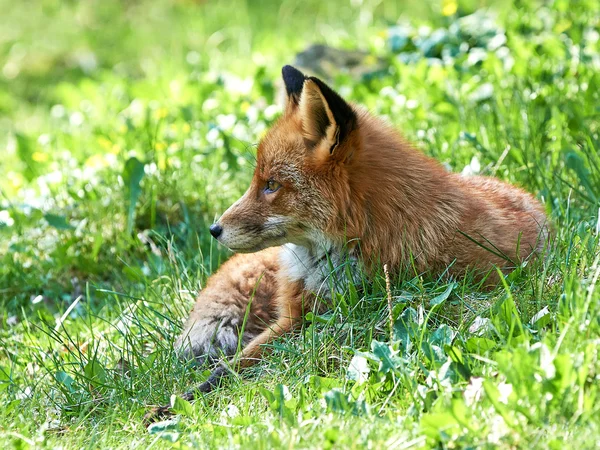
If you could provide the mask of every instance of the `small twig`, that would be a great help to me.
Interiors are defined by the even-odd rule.
[[[388,268],[386,263],[383,267],[384,270],[386,282],[387,299],[388,303],[389,324],[390,338],[391,343],[393,339],[393,318],[392,303],[391,286],[389,273]]]
[[[63,315],[58,319],[55,327],[55,331],[58,331],[62,325],[64,321],[68,318],[69,315],[83,297],[82,295],[79,295],[67,309]]]
[[[492,176],[495,176],[496,173],[511,149],[510,145],[508,145],[503,152],[495,165],[492,170]]]

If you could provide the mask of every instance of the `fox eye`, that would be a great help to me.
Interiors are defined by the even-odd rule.
[[[266,184],[265,191],[267,193],[272,193],[276,192],[280,187],[281,189],[281,184],[273,179],[269,179]]]

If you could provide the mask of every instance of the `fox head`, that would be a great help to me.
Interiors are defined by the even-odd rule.
[[[346,230],[345,219],[350,206],[350,183],[349,170],[354,154],[360,149],[361,143],[356,110],[318,78],[306,76],[292,66],[286,66],[281,70],[287,94],[285,110],[282,116],[267,133],[258,146],[256,167],[251,184],[245,194],[228,209],[210,229],[211,234],[223,244],[236,252],[253,252],[269,247],[290,243],[309,247],[317,245],[318,236],[343,239]]]

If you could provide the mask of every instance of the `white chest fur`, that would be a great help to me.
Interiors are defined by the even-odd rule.
[[[331,299],[333,292],[342,292],[347,288],[349,283],[356,284],[359,279],[359,272],[358,261],[356,257],[348,253],[345,249],[325,240],[319,242],[310,248],[293,244],[285,244],[280,255],[280,261],[283,271],[291,281],[303,281],[306,290],[314,293],[323,298]]]

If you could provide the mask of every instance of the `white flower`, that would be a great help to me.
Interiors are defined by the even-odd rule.
[[[57,119],[61,118],[65,115],[66,111],[65,107],[63,105],[57,104],[52,107],[50,111],[52,117]]]
[[[187,53],[186,57],[186,61],[191,65],[195,65],[199,63],[201,58],[199,53],[195,51],[191,51]]]
[[[15,397],[20,400],[31,398],[33,393],[31,387],[28,386],[21,392],[17,394],[16,395]]]
[[[78,111],[72,113],[69,120],[71,125],[75,127],[82,125],[84,121],[84,117],[82,113]]]
[[[499,415],[495,414],[491,420],[490,431],[487,437],[489,443],[497,445],[501,445],[501,440],[509,431],[509,430],[503,418]]]
[[[480,377],[471,377],[469,384],[463,393],[467,406],[472,406],[474,403],[479,401],[483,392],[483,383],[484,379]]]
[[[221,129],[226,130],[230,130],[235,124],[237,120],[237,118],[234,114],[230,114],[224,115],[225,114],[221,114],[216,117],[217,126],[218,125]]]
[[[498,399],[501,403],[508,404],[508,399],[510,395],[513,391],[512,385],[504,382],[501,382],[498,386],[499,393],[499,397]]]
[[[479,173],[481,169],[481,165],[477,157],[478,156],[473,156],[469,165],[465,166],[465,167],[462,172],[462,175],[468,176],[472,175],[477,174]]]
[[[544,374],[547,379],[552,379],[555,377],[556,369],[554,363],[554,358],[550,350],[543,342],[540,346],[540,367]]]
[[[11,227],[14,223],[14,219],[12,219],[8,210],[3,210],[1,211],[0,212],[0,224],[2,224]]]
[[[406,101],[406,108],[410,110],[415,109],[418,105],[418,101],[414,99],[410,99]]]
[[[490,319],[477,316],[469,328],[469,333],[475,334],[481,336],[492,330],[493,326]]]
[[[368,376],[370,371],[367,359],[362,356],[358,355],[354,355],[349,365],[348,369],[347,378],[348,378],[357,382],[357,384],[362,384],[368,380]]]
[[[222,413],[225,417],[232,418],[239,416],[240,412],[238,407],[237,406],[233,404],[228,404]]]
[[[218,147],[219,146],[222,145],[222,140],[220,137],[220,132],[218,128],[211,128],[206,135],[206,139],[208,143]],[[219,141],[221,141],[221,144],[219,145]]]
[[[219,102],[215,99],[213,98],[209,98],[203,102],[202,108],[203,112],[205,112],[210,111],[215,109],[219,106]]]

